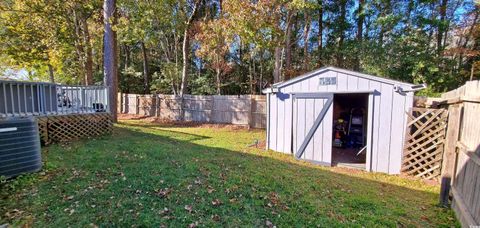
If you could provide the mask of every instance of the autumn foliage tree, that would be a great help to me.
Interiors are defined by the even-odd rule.
[[[227,21],[223,18],[216,19],[197,24],[198,32],[195,37],[201,44],[200,48],[196,50],[196,55],[208,62],[208,66],[212,68],[215,72],[216,86],[216,93],[220,95],[221,94],[222,80],[223,75],[232,70],[231,63],[228,61],[227,56],[231,44],[233,39],[227,28],[229,25]]]
[[[119,85],[121,91],[132,93],[210,94],[233,94],[260,93],[262,89],[274,83],[294,77],[323,66],[335,66],[413,83],[428,83],[428,89],[421,92],[428,95],[435,95],[459,86],[468,80],[478,79],[479,75],[479,3],[472,0],[441,0],[437,1],[405,0],[259,0],[253,1],[233,0],[118,0],[117,5],[118,24],[113,28],[119,35]],[[5,0],[0,2],[0,73],[12,70],[29,72],[29,77],[36,80],[53,80],[57,82],[73,84],[101,84],[103,76],[103,27],[102,0]]]

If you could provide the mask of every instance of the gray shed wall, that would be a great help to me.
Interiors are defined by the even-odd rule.
[[[305,79],[279,89],[279,93],[274,93],[268,94],[269,98],[269,111],[267,129],[267,144],[268,148],[279,152],[288,153],[292,153],[292,97],[291,93],[303,93],[307,92],[316,93],[332,92],[333,93],[355,93],[369,91],[374,91],[369,102],[369,115],[373,115],[368,122],[372,131],[367,138],[367,143],[371,142],[370,153],[367,153],[367,171],[371,166],[371,171],[398,174],[401,168],[402,152],[407,119],[406,112],[413,106],[413,93],[408,93],[404,95],[395,92],[393,84],[378,81],[373,79],[361,77],[345,73],[332,70],[328,70],[311,77]],[[319,77],[336,77],[336,85],[319,85]],[[327,123],[329,127],[324,130],[323,134],[324,136],[323,140],[331,140],[332,129],[331,127],[332,123]]]

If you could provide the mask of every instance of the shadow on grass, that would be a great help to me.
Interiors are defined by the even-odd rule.
[[[151,117],[147,117],[149,120],[143,121],[146,118],[130,119],[121,121],[123,125],[140,126],[149,128],[153,127],[162,128],[201,128],[218,128],[220,129],[225,128],[235,130],[244,129],[248,129],[248,125],[239,125],[224,123],[210,123],[191,121],[166,121],[164,122],[160,119],[154,119],[153,122]],[[251,129],[254,130],[262,130],[260,129]]]
[[[216,129],[206,129],[199,133],[193,133],[162,129],[153,124],[139,124],[121,123],[115,127],[114,135],[92,140],[86,140],[68,145],[54,145],[44,149],[47,167],[51,167],[46,177],[37,174],[27,175],[37,180],[22,182],[22,178],[16,181],[15,188],[4,186],[1,193],[0,216],[17,209],[24,212],[17,216],[1,217],[0,222],[32,223],[39,226],[64,225],[86,226],[91,224],[107,226],[158,226],[163,224],[175,227],[193,224],[204,226],[264,226],[268,225],[309,227],[310,226],[449,226],[456,225],[451,211],[435,206],[438,199],[435,188],[423,186],[421,182],[402,179],[398,177],[360,172],[342,173],[296,160],[290,156],[243,147],[250,141],[251,132],[244,130],[229,132]]]
[[[166,127],[152,124],[135,124],[123,122],[120,124],[131,128],[133,128],[130,130],[137,132],[143,132],[139,129],[144,128],[149,129],[155,131],[160,131],[164,133],[168,133],[175,134],[177,133],[182,135],[182,137],[186,137],[189,139],[180,140],[178,141],[186,142],[190,142],[198,140],[212,138],[206,136],[195,134],[188,133],[184,132],[180,132],[172,130],[166,130],[170,127]],[[149,137],[152,135],[157,135],[152,133],[144,136]],[[178,140],[175,136],[170,140]],[[183,128],[188,128],[184,126]],[[169,128],[173,128],[173,125],[172,127]]]

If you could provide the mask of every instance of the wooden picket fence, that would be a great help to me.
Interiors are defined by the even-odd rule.
[[[444,109],[418,108],[412,108],[408,114],[408,118],[406,138],[404,149],[402,172],[403,172],[409,175],[426,179],[433,179],[439,177],[441,172],[441,165],[443,153],[447,114],[448,112]]]

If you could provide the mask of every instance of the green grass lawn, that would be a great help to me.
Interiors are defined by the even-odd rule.
[[[327,168],[296,160],[291,156],[249,147],[257,139],[263,140],[265,133],[260,130],[247,131],[242,129],[165,126],[138,121],[124,121],[115,126],[114,135],[62,145],[53,145],[43,148],[44,169],[40,173],[27,175],[0,185],[0,224],[28,225],[57,227],[76,226],[156,226],[183,227],[193,224],[200,226],[251,226],[304,227],[319,226],[323,227],[340,226],[351,227],[394,226],[458,226],[451,210],[437,206],[439,187],[400,177],[334,168]]]

